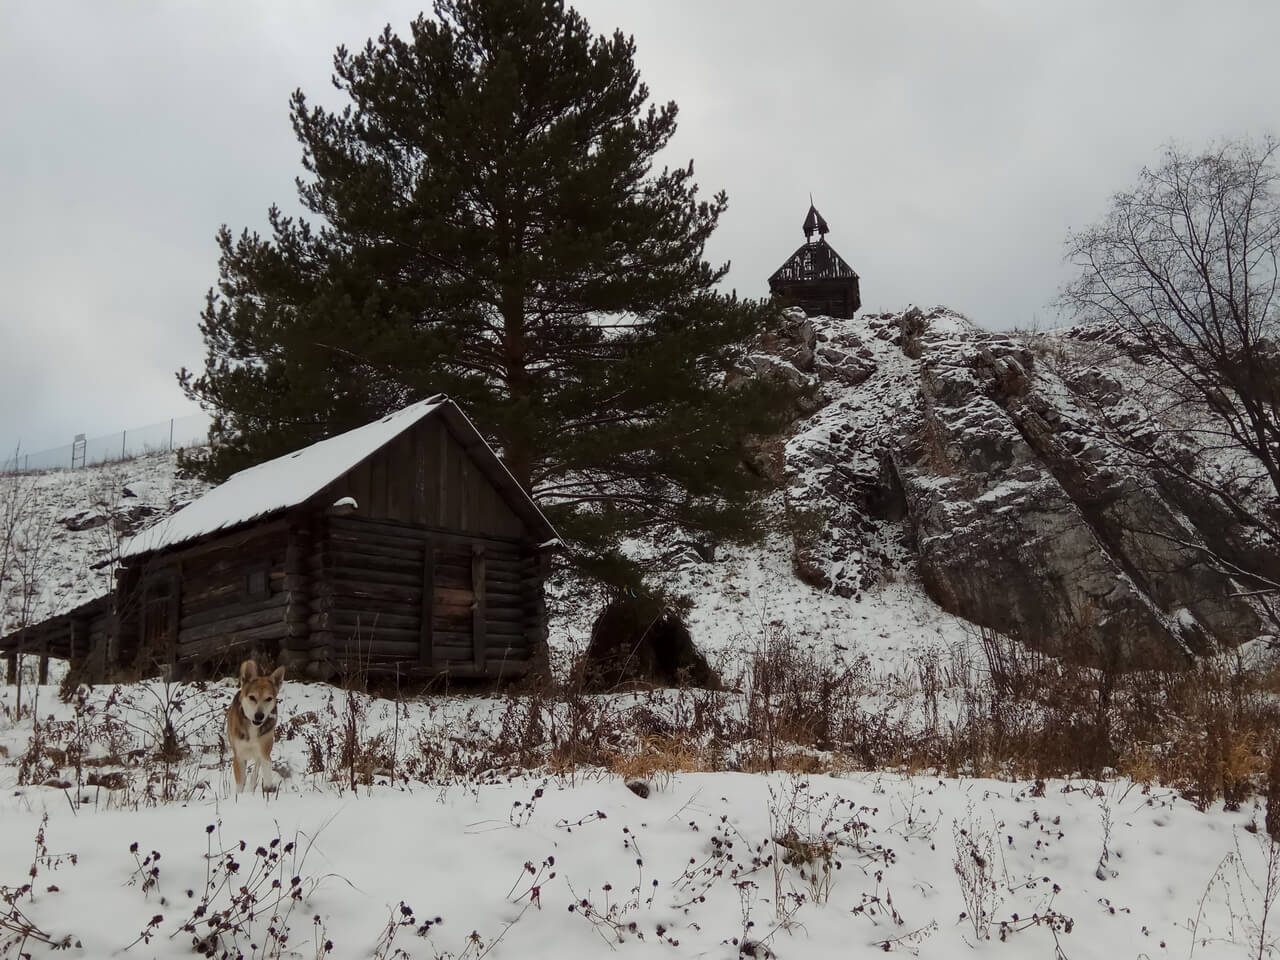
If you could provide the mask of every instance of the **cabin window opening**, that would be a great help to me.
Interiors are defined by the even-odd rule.
[[[269,582],[268,571],[264,566],[248,572],[245,578],[245,595],[250,598],[258,598],[267,596],[269,592]]]

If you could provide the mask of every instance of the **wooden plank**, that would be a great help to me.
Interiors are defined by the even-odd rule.
[[[352,638],[351,653],[358,655],[361,659],[382,660],[399,660],[409,669],[426,669],[417,662],[417,640],[411,637],[400,639],[374,639]],[[469,641],[457,643],[438,643],[434,661],[436,665],[449,661],[473,663],[471,645]],[[489,654],[496,660],[504,659],[514,662],[524,661],[529,658],[518,649],[494,648]],[[337,638],[336,645],[340,651],[343,647],[343,638]]]
[[[434,617],[432,622],[434,639],[452,634],[458,634],[466,636],[471,643],[471,622],[469,617],[465,620],[451,620]]]
[[[426,508],[426,458],[425,454],[423,424],[419,423],[405,435],[410,441],[410,464],[411,484],[409,518],[415,525],[424,526],[428,523]]]
[[[146,648],[145,637],[147,618],[147,610],[150,592],[151,578],[144,575],[142,582],[141,597],[141,607],[137,620],[137,642],[134,666],[140,675],[143,671]]]
[[[382,603],[397,604],[411,604],[415,609],[421,604],[421,589],[417,585],[387,584],[375,582],[371,580],[352,580],[336,578],[323,589],[328,595],[337,598],[357,599],[371,602],[360,606],[369,606],[372,610]]]
[[[262,640],[283,640],[285,636],[285,624],[281,622],[224,634],[218,634],[180,645],[177,658],[179,663],[203,659],[215,654],[229,652]]]
[[[203,625],[180,629],[179,634],[179,643],[185,645],[209,638],[220,636],[227,636],[269,625],[278,625],[283,634],[286,626],[282,608],[272,607],[252,613],[227,618]]]
[[[166,659],[172,675],[172,668],[175,666],[181,615],[181,604],[180,600],[183,577],[183,568],[180,560],[175,564],[170,585],[170,591],[168,607],[166,611]]]
[[[489,568],[486,579],[489,585],[510,590],[522,588],[524,584],[532,580],[536,580],[535,574],[531,571],[509,571]],[[443,563],[437,562],[437,575],[455,581],[461,580],[470,585],[470,563],[463,567],[453,563]]]
[[[432,535],[443,541],[456,543],[460,546],[476,542],[481,543],[494,552],[496,556],[502,556],[506,558],[515,559],[519,558],[521,549],[525,546],[525,542],[517,538],[504,538],[484,535],[468,534],[461,533],[456,529],[431,528]]]
[[[69,624],[68,638],[69,642],[68,660],[74,662],[85,654],[86,648],[85,637],[88,632],[83,621],[72,619]]]
[[[235,532],[219,531],[217,538],[173,551],[171,556],[180,560],[184,563],[195,558],[201,558],[220,551],[239,551],[256,539],[263,538],[268,534],[283,533],[287,527],[287,519],[283,518],[265,522],[256,522],[249,528]]]
[[[391,480],[394,497],[392,503],[392,516],[403,523],[412,524],[415,520],[414,504],[415,496],[414,444],[412,434],[407,431],[398,436],[393,448]]]
[[[329,619],[328,627],[346,627],[356,629],[371,636],[375,635],[380,628],[403,628],[417,631],[420,627],[418,614],[416,610],[412,616],[382,613],[381,612],[334,606],[327,611]],[[311,622],[312,627],[323,625]],[[314,614],[309,621],[316,619]]]
[[[470,588],[464,589],[444,588],[437,586],[435,590],[435,599],[437,603],[446,606],[463,606],[469,611],[475,598],[473,592]]]
[[[434,641],[432,620],[435,595],[434,570],[435,564],[435,549],[433,540],[428,536],[424,541],[420,618],[419,665],[424,668],[430,668],[433,664],[434,653],[433,648]]]
[[[360,503],[360,508],[367,516],[380,518],[388,516],[387,487],[387,464],[384,450],[369,458],[368,465],[370,480],[370,498],[368,504]]]
[[[432,418],[420,423],[424,476],[425,480],[424,503],[425,522],[429,528],[441,526],[440,509],[439,471],[437,461],[439,447],[438,436],[442,426],[438,419]]]
[[[436,494],[438,506],[437,515],[437,521],[442,527],[456,529],[450,510],[452,501],[449,471],[449,462],[450,446],[448,430],[440,423],[436,473],[438,481]]]
[[[219,605],[183,615],[178,622],[180,628],[185,629],[232,620],[237,617],[254,614],[259,611],[281,609],[281,619],[287,598],[285,594],[269,595],[255,601]]]
[[[401,539],[407,541],[406,547],[411,547],[417,543],[422,534],[422,528],[413,525],[384,518],[373,518],[365,516],[336,516],[330,519],[330,532],[340,532],[359,535],[367,534]]]
[[[445,604],[440,602],[438,590],[434,607],[434,615],[438,618],[450,618],[462,620],[469,620],[473,615],[475,608],[474,602],[465,604]]]
[[[421,552],[411,560],[367,554],[351,553],[344,551],[329,551],[328,556],[331,561],[330,567],[344,568],[362,572],[364,579],[377,579],[383,574],[403,576],[412,576],[416,583],[420,574]]]
[[[236,585],[225,587],[216,591],[190,591],[183,597],[182,612],[183,617],[212,610],[219,610],[242,603],[240,586]]]
[[[483,670],[485,663],[485,637],[487,614],[485,592],[486,559],[484,546],[476,543],[473,547],[472,560],[472,587],[474,596],[472,628],[473,638],[474,660],[477,669]]]
[[[533,569],[531,562],[513,555],[505,556],[500,554],[490,557],[491,565],[494,570],[501,573],[515,573],[522,574]]]
[[[325,546],[326,552],[362,555],[370,557],[396,558],[406,561],[415,562],[418,558],[418,545],[406,538],[384,536],[372,531],[333,530],[330,534],[329,539]]]
[[[367,534],[380,537],[398,537],[409,542],[407,546],[416,546],[425,534],[429,533],[438,540],[468,545],[472,542],[482,542],[498,556],[508,560],[523,560],[528,563],[531,558],[524,552],[529,547],[525,540],[513,537],[508,538],[467,534],[461,532],[455,527],[437,524],[424,527],[390,520],[351,516],[330,517],[330,530],[352,534]]]
[[[488,480],[478,473],[465,447],[455,438],[456,481],[459,491],[459,511],[457,529],[471,535],[477,535],[481,532],[476,522],[475,505],[475,488],[477,483],[488,483]]]
[[[354,582],[376,582],[386,585],[392,585],[410,587],[416,587],[420,582],[420,577],[418,573],[406,573],[379,571],[366,571],[358,567],[343,565],[336,565],[328,570],[329,575],[326,579],[325,584],[335,583],[341,581]],[[317,586],[316,593],[323,592],[323,588]]]
[[[358,649],[361,656],[389,658],[396,658],[416,665],[418,654],[418,643],[416,631],[406,630],[386,634],[371,638],[360,636],[338,637],[336,643],[340,650],[348,640],[352,650]]]
[[[396,438],[379,453],[377,458],[382,464],[384,495],[384,509],[381,515],[389,519],[398,520],[405,519],[399,515],[401,471],[396,468],[404,466],[397,454],[401,438]]]
[[[447,480],[449,499],[449,509],[445,516],[444,525],[453,531],[465,530],[462,521],[464,507],[462,501],[463,487],[460,458],[460,449],[446,423],[445,433],[448,438],[447,461]]]
[[[362,618],[361,623],[366,624],[374,622],[383,623],[387,617],[395,617],[413,621],[413,629],[418,630],[421,605],[417,597],[413,602],[395,603],[384,601],[367,601],[347,595],[335,595],[331,600],[338,609],[361,612]]]
[[[303,648],[309,644],[309,629],[306,622],[309,612],[311,578],[307,570],[306,560],[312,543],[309,528],[305,526],[294,526],[289,529],[283,570],[282,590],[286,598],[287,639],[281,652],[283,658],[287,651]]]

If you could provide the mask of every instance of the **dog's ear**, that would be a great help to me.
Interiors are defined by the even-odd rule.
[[[270,676],[270,680],[278,687],[283,685],[285,674],[285,666],[282,665],[274,670]]]
[[[246,684],[260,676],[258,666],[254,660],[248,660],[243,662],[240,668],[240,679],[242,684]]]

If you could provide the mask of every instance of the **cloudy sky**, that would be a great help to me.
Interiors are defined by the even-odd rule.
[[[1280,131],[1280,82],[1274,69],[1280,6],[1275,0],[1071,0],[791,0],[581,0],[578,7],[598,32],[620,28],[636,37],[640,70],[655,99],[679,102],[681,127],[666,159],[674,165],[693,159],[704,192],[726,188],[731,204],[707,253],[733,265],[727,282],[745,296],[763,295],[767,277],[799,244],[810,191],[832,227],[829,240],[860,273],[866,310],[945,302],[986,326],[1052,325],[1066,233],[1099,217],[1108,200],[1172,139],[1197,147],[1216,137]],[[387,23],[402,30],[423,4],[389,0],[219,0],[215,2],[33,0],[0,4],[0,423],[0,450],[41,448],[193,412],[173,380],[176,368],[202,363],[197,313],[216,274],[216,227],[262,228],[271,202],[292,208],[300,151],[288,124],[287,97],[298,86],[319,102],[339,103],[328,81],[336,45],[357,46]]]

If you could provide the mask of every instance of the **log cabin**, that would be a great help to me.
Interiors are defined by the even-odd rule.
[[[182,509],[141,532],[123,546],[114,592],[0,641],[0,652],[21,651],[68,659],[79,675],[90,683],[160,674],[176,678],[218,675],[249,655],[289,666],[293,674],[324,680],[349,675],[505,679],[525,674],[545,657],[547,618],[542,589],[550,552],[559,545],[555,530],[458,406],[441,394],[361,427],[240,472]]]

